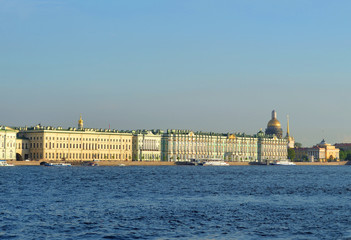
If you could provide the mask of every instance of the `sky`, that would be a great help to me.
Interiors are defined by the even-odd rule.
[[[37,125],[75,127],[81,114],[87,128],[107,128],[123,130],[142,129],[187,129],[197,131],[257,133],[261,129],[265,129],[271,117],[271,110],[276,110],[285,135],[287,122],[286,115],[290,116],[290,134],[304,146],[311,146],[320,142],[323,138],[330,143],[351,142],[351,131],[349,122],[351,118],[349,89],[351,89],[351,14],[351,1],[295,0],[108,0],[101,1],[83,0],[67,1],[51,0],[0,0],[0,125],[15,126],[32,126]]]

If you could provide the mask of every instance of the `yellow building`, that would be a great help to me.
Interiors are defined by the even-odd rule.
[[[339,161],[339,151],[341,150],[332,145],[325,142],[324,138],[320,143],[310,148],[295,148],[296,158],[300,160],[308,159],[308,161],[313,162],[317,162],[336,161],[334,160]]]
[[[320,143],[316,145],[317,147],[325,149],[325,159],[321,159],[325,161],[339,160],[339,155],[340,149],[336,148],[336,147],[331,145],[331,144],[326,143],[324,139]]]
[[[18,157],[17,161],[18,160],[25,160],[29,159],[30,147],[30,143],[29,139],[25,138],[21,138],[17,137],[16,142],[16,154]]]
[[[29,140],[29,158],[33,160],[66,160],[70,161],[89,160],[132,160],[132,134],[128,133],[120,132],[116,130],[104,129],[95,129],[83,128],[83,120],[80,118],[78,125],[79,129],[74,128],[64,129],[60,127],[56,128],[52,127],[44,127],[40,125],[30,128],[20,128],[19,131],[18,136]]]

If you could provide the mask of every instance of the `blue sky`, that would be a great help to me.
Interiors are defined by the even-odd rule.
[[[294,0],[243,0],[239,1],[181,0],[174,1],[156,0],[82,1],[0,0],[0,99],[2,106],[0,124],[14,126],[31,126],[37,124],[60,126],[75,126],[81,113],[87,127],[107,128],[109,124],[116,129],[186,129],[221,132],[242,132],[253,134],[265,127],[270,118],[271,111],[275,109],[286,133],[286,114],[290,115],[291,133],[297,141],[308,147],[324,139],[328,142],[351,142],[349,99],[351,64],[350,1]]]

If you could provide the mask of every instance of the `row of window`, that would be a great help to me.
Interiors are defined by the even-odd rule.
[[[16,138],[16,136],[6,135],[0,135],[0,138]]]
[[[9,144],[9,141],[6,145],[7,148],[10,148],[15,147],[15,143],[11,143],[11,141]],[[3,142],[1,144],[2,149],[3,147],[4,149],[4,145],[5,146]]]
[[[103,138],[105,139],[99,138],[83,138],[83,141],[94,141],[117,142],[131,142],[131,139],[109,139]],[[49,140],[61,140],[65,141],[67,140],[74,141],[82,141],[82,138],[78,138],[60,137],[47,137],[44,139]],[[29,137],[30,140],[41,140],[44,138],[42,137]]]
[[[17,146],[17,149],[28,149],[28,143],[21,143],[23,144],[19,143]]]
[[[118,145],[98,144],[90,144],[86,143],[80,144],[57,143],[56,144],[56,149],[69,149],[67,148],[73,149],[92,150],[108,149],[113,150],[129,150],[131,149],[131,145],[125,144],[127,145]],[[40,149],[43,147],[43,143],[30,143],[30,147],[36,149],[34,148]],[[45,148],[48,149],[55,149],[55,143],[45,143]]]
[[[211,152],[199,151],[198,152],[192,151],[169,151],[168,154],[176,154],[180,153],[189,154],[207,154],[207,153],[211,154],[216,153],[221,155],[226,154],[228,154],[228,152],[219,152],[213,151],[215,152],[209,151]],[[258,152],[256,151],[236,151],[234,152],[229,152],[229,154],[240,154],[238,155],[247,154],[254,155]]]
[[[45,159],[53,159],[60,160],[62,159],[69,160],[73,159],[78,160],[91,160],[95,159],[102,160],[107,160],[111,159],[120,160],[129,160],[131,159],[131,155],[125,154],[92,154],[88,153],[84,154],[80,153],[45,153]],[[43,159],[43,154],[41,153],[30,153],[30,158],[33,159]]]
[[[11,159],[14,157],[12,152],[11,154],[10,152],[9,157]],[[7,158],[5,157],[5,153],[2,153],[2,159],[3,159]]]

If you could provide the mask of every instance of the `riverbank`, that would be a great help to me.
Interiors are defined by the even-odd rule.
[[[101,166],[119,166],[123,165],[128,166],[175,166],[177,165],[173,162],[167,162],[157,161],[151,162],[143,161],[145,162],[137,161],[114,161],[110,160],[112,161],[98,161],[97,163]],[[341,161],[339,162],[293,162],[297,165],[302,166],[330,166],[347,165],[351,165],[351,163],[347,161]],[[14,164],[16,166],[39,166],[41,161],[6,161],[10,164]],[[228,162],[229,165],[234,166],[244,166],[255,165],[248,162]],[[73,161],[71,162],[67,162],[72,164],[73,165],[79,165],[83,162],[79,161]],[[61,161],[56,161],[59,162]]]
[[[329,166],[346,165],[350,165],[350,162],[346,161],[341,161],[337,162],[293,162],[297,165],[301,165],[302,166],[306,165],[319,166]]]

